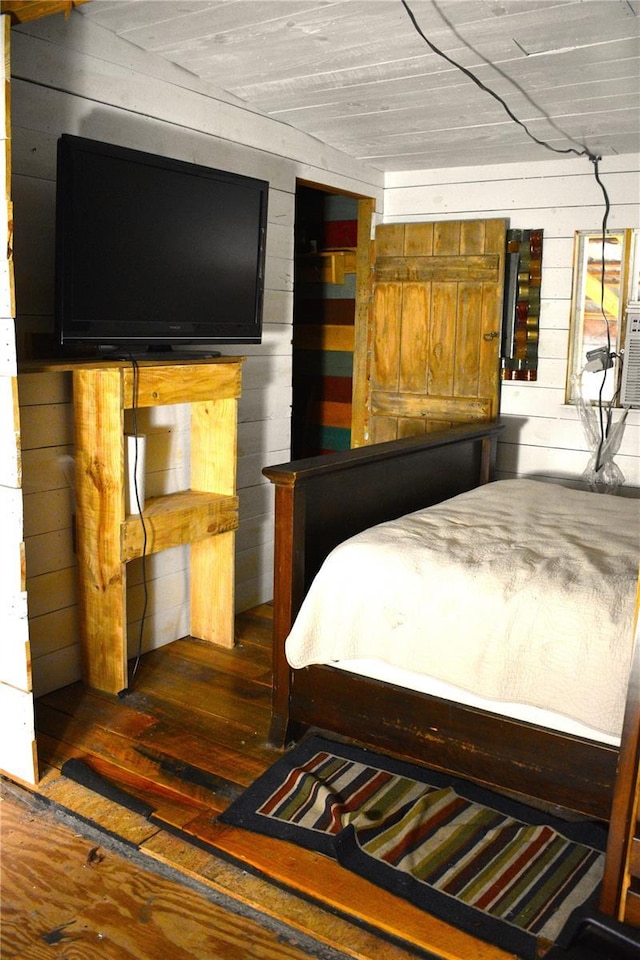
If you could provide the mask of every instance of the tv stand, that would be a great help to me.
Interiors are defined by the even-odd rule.
[[[218,360],[145,362],[136,370],[130,362],[72,363],[74,415],[76,472],[76,525],[79,578],[79,600],[83,679],[89,686],[116,695],[128,687],[128,664],[126,626],[126,565],[131,559],[179,545],[190,544],[190,631],[193,636],[231,648],[234,642],[234,542],[238,519],[238,499],[236,494],[237,412],[243,358],[227,357]],[[184,403],[191,406],[191,444],[190,489],[178,493],[147,499],[142,515],[147,536],[138,515],[125,515],[124,409]]]

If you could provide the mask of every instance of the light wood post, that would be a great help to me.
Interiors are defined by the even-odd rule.
[[[110,367],[105,369],[81,368],[73,372],[76,471],[76,528],[79,576],[79,602],[83,678],[90,685],[116,694],[127,687],[126,600],[125,562],[121,559],[120,539],[121,527],[124,520],[124,439],[120,368]]]
[[[192,635],[231,648],[234,642],[234,606],[235,584],[234,571],[235,529],[191,543],[191,562],[190,610]],[[234,496],[236,487],[237,433],[237,405],[235,399],[222,399],[204,403],[193,403],[191,409],[191,486],[193,490]]]
[[[128,686],[126,615],[126,563],[131,559],[179,545],[191,545],[191,635],[231,648],[234,642],[234,567],[235,531],[238,525],[238,499],[236,495],[237,401],[240,394],[242,357],[206,361],[162,363],[140,362],[135,370],[127,363],[70,365],[73,371],[76,456],[77,538],[83,680],[92,687],[116,694]],[[142,516],[125,516],[124,413],[125,408],[178,404],[191,403],[191,489],[146,500]]]

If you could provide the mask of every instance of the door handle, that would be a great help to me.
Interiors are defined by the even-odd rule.
[[[499,331],[492,331],[483,335],[483,339],[486,341],[490,341],[500,336]]]

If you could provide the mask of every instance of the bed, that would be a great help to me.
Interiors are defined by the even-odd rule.
[[[271,740],[282,747],[310,726],[345,736],[376,749],[472,779],[489,786],[601,819],[609,818],[626,687],[631,661],[640,502],[634,499],[590,494],[535,480],[492,482],[499,423],[484,423],[266,468],[263,472],[275,486],[274,683]],[[418,563],[410,546],[419,536],[434,543],[442,538],[438,525],[454,510],[453,527],[459,533],[455,550],[469,564],[466,545],[474,525],[468,510],[488,509],[480,496],[492,495],[505,521],[498,527],[487,512],[484,526],[497,530],[494,554],[518,582],[518,598],[527,576],[513,572],[518,552],[532,571],[541,567],[536,546],[549,540],[552,554],[566,552],[558,545],[555,497],[569,495],[569,546],[594,529],[590,548],[597,561],[590,588],[596,603],[588,617],[570,624],[565,615],[566,596],[555,602],[549,585],[538,582],[527,607],[512,608],[482,580],[473,604],[458,601],[473,596],[467,583],[457,583],[450,556],[436,553],[423,581],[444,604],[447,643],[415,644],[426,632],[425,622],[411,627],[406,605],[428,591],[410,580]],[[502,674],[495,661],[474,658],[480,633],[494,647],[507,626],[514,626]],[[561,665],[571,673],[571,632],[590,641],[575,662],[575,682],[564,687],[549,682]],[[399,521],[401,543],[412,558],[409,571],[395,568],[388,554]],[[543,671],[518,679],[513,672],[529,649],[537,650]],[[551,574],[572,594],[575,567],[582,563],[571,547],[568,568]],[[628,558],[620,558],[621,548],[605,549],[611,538],[603,535],[621,508],[627,516],[615,521]],[[451,685],[438,665],[444,659],[465,664],[467,673]],[[548,518],[535,532],[524,520],[527,502]],[[475,627],[466,630],[452,622],[457,607],[471,609]],[[589,681],[609,693],[601,710],[591,709]],[[386,561],[381,574],[368,564],[372,537]],[[510,523],[525,538],[514,555],[506,540]],[[404,647],[421,652],[409,671],[396,653]],[[380,654],[386,630],[394,656]],[[393,596],[405,589],[401,617]],[[551,709],[539,692],[551,690]],[[598,639],[609,631],[604,652]],[[438,587],[438,566],[447,573]],[[534,620],[537,624],[538,641],[531,639]],[[583,605],[584,595],[577,594],[576,611]],[[476,675],[482,680],[478,690],[471,681]],[[574,699],[577,709],[564,709]]]

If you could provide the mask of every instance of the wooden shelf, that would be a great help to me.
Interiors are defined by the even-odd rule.
[[[68,18],[74,6],[75,7],[87,2],[89,0],[3,0],[0,4],[0,13],[10,15],[12,25],[26,22],[50,15],[62,13]]]
[[[357,250],[349,248],[338,250],[323,250],[316,254],[301,255],[298,259],[300,274],[300,282],[316,282],[336,284],[344,284],[346,274],[356,273],[357,257]]]
[[[190,545],[190,631],[193,636],[231,648],[234,641],[234,540],[238,522],[238,499],[236,495],[237,411],[243,358],[218,358],[209,361],[143,362],[134,367],[126,362],[69,364],[73,379],[76,477],[76,521],[79,579],[79,598],[83,677],[87,685],[116,695],[128,685],[126,622],[126,563],[134,558],[180,545]],[[125,515],[124,409],[189,403],[191,412],[190,490],[148,500],[141,516]]]
[[[138,515],[128,515],[121,525],[121,561],[126,562],[142,556],[143,548],[148,555],[173,547],[188,544],[207,537],[237,529],[238,523],[238,497],[195,491],[185,491],[179,493],[147,499],[142,515],[144,528]],[[144,539],[145,529],[147,541],[145,546]]]

